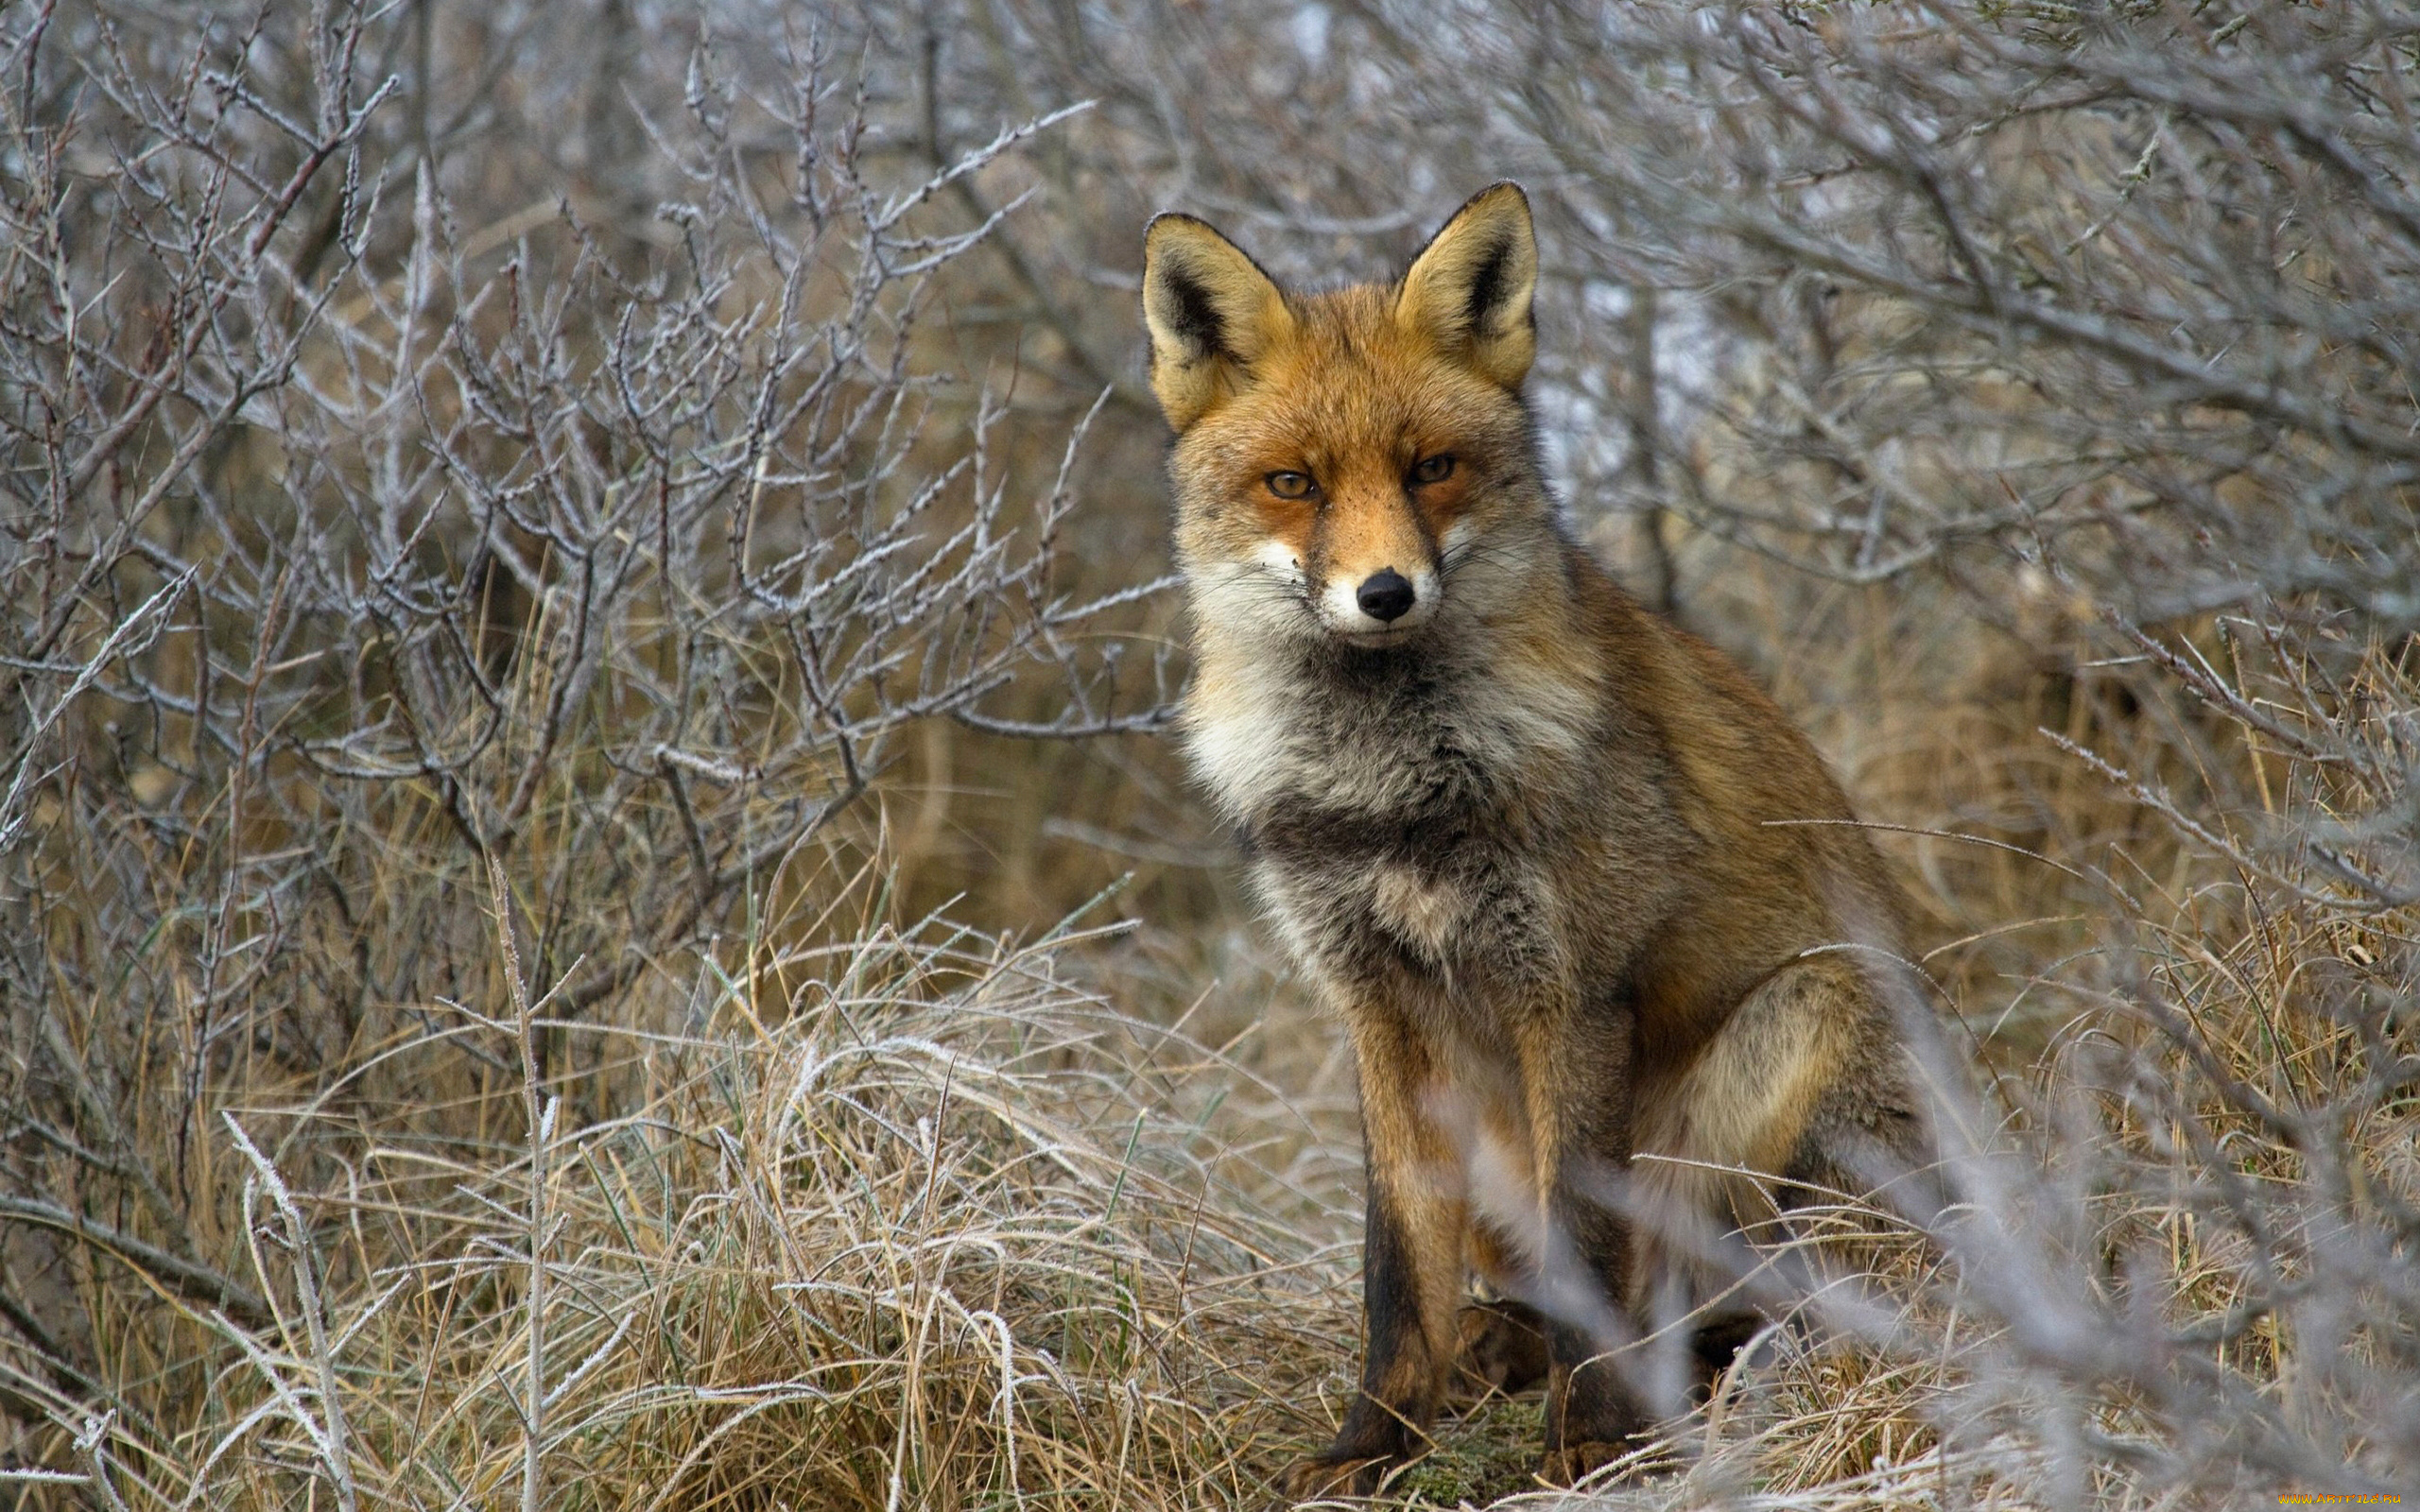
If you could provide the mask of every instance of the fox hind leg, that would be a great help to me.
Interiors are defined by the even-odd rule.
[[[1695,1395],[1702,1395],[1776,1309],[1822,1282],[1800,1253],[1754,1254],[1744,1237],[1754,1227],[1797,1209],[1861,1195],[1883,1185],[1885,1200],[1907,1188],[1910,1209],[1927,1199],[1922,1176],[1928,1146],[1893,1021],[1869,972],[1895,969],[1844,951],[1800,957],[1769,976],[1744,999],[1714,1040],[1680,1077],[1640,1088],[1639,1147],[1648,1156],[1636,1164],[1633,1200],[1644,1232],[1635,1284],[1646,1297],[1685,1285],[1693,1303],[1721,1296],[1745,1276],[1752,1282],[1733,1304],[1718,1305],[1699,1320],[1688,1341]]]

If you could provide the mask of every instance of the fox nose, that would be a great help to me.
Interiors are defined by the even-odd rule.
[[[1360,584],[1357,592],[1357,602],[1364,613],[1382,622],[1392,622],[1408,612],[1414,605],[1416,593],[1413,584],[1391,566],[1372,576]]]

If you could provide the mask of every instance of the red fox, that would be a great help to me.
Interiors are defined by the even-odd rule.
[[[1182,724],[1201,782],[1244,835],[1258,892],[1302,969],[1342,1022],[1356,1056],[1366,1154],[1365,1351],[1359,1390],[1332,1443],[1288,1472],[1287,1494],[1368,1493],[1416,1452],[1475,1332],[1463,1314],[1473,1271],[1543,1334],[1547,1391],[1544,1475],[1564,1484],[1618,1456],[1670,1400],[1633,1345],[1668,1314],[1690,1267],[1681,1217],[1703,1214],[1720,1235],[1747,1211],[1729,1171],[1764,1174],[1788,1193],[1918,1166],[1927,1143],[1896,1020],[1904,902],[1812,747],[1731,661],[1636,605],[1569,535],[1544,478],[1523,384],[1535,353],[1536,241],[1526,194],[1506,181],[1465,203],[1392,284],[1290,292],[1203,221],[1168,213],[1149,227],[1143,297],[1154,392],[1176,434],[1169,464],[1198,666]]]

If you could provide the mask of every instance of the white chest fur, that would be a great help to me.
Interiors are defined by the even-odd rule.
[[[1291,800],[1339,814],[1384,815],[1400,811],[1444,777],[1444,765],[1486,775],[1492,785],[1508,786],[1578,762],[1585,755],[1596,713],[1587,689],[1530,672],[1510,658],[1491,667],[1484,656],[1468,646],[1437,650],[1424,675],[1375,688],[1316,675],[1295,656],[1207,655],[1186,708],[1184,726],[1190,756],[1201,780],[1229,816],[1247,821],[1270,802]]]

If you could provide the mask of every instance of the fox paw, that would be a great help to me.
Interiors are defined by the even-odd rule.
[[[1281,1483],[1287,1504],[1340,1497],[1366,1497],[1375,1494],[1390,1472],[1400,1461],[1391,1457],[1338,1457],[1330,1452],[1299,1459],[1286,1471]]]
[[[1590,1439],[1547,1452],[1538,1473],[1541,1480],[1557,1486],[1571,1486],[1596,1471],[1623,1458],[1637,1446],[1629,1441]]]
[[[1454,1384],[1459,1398],[1473,1402],[1494,1392],[1512,1396],[1547,1379],[1551,1364],[1545,1322],[1533,1310],[1513,1301],[1466,1305],[1458,1318],[1459,1336]]]

